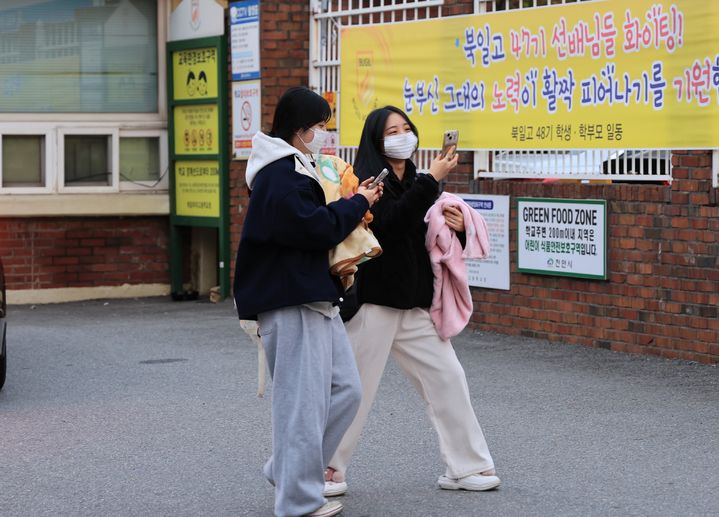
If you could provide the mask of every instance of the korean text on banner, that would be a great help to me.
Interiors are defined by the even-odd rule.
[[[459,128],[463,149],[611,148],[719,148],[719,39],[715,36],[719,21],[719,3],[687,0],[606,0],[507,12],[345,28],[341,32],[341,145],[358,145],[364,119],[370,110],[389,104],[403,108],[419,127],[425,147],[440,147],[443,129]]]

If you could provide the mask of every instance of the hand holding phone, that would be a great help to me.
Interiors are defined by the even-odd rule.
[[[457,152],[458,138],[458,130],[448,130],[444,132],[443,139],[442,149],[440,155],[441,158],[448,156],[451,160]],[[452,147],[454,147],[454,149],[449,156],[447,155]]]
[[[367,187],[368,189],[372,189],[376,188],[379,184],[383,182],[386,177],[389,173],[388,169],[384,168],[379,174]]]
[[[449,130],[444,132],[442,150],[439,156],[431,162],[429,172],[438,182],[444,180],[450,172],[457,164],[457,156],[458,130]]]

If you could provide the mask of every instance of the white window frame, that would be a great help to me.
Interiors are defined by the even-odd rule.
[[[3,188],[0,182],[0,196],[7,194],[69,194],[118,193],[123,191],[138,192],[119,181],[119,141],[118,134],[140,134],[145,133],[151,136],[160,136],[161,144],[161,164],[167,160],[167,82],[165,46],[168,39],[171,7],[170,0],[157,0],[157,112],[147,113],[0,113],[0,134],[24,134],[45,135],[45,174],[46,184],[42,187],[13,187]],[[64,134],[105,134],[112,135],[112,186],[64,186]],[[162,181],[152,188],[136,186],[144,191],[160,193],[169,189],[165,176]],[[165,163],[161,172],[168,168]]]
[[[128,138],[159,138],[160,168],[159,172],[160,176],[159,180],[153,181],[130,181],[119,178],[120,191],[167,191],[169,188],[169,155],[167,131],[155,130],[143,130],[121,129],[119,133],[119,139]],[[118,160],[119,158],[119,143],[118,145]]]
[[[119,129],[116,127],[64,127],[58,129],[57,149],[58,185],[58,192],[63,193],[100,193],[119,192]],[[110,147],[109,152],[110,176],[111,180],[109,185],[90,185],[74,186],[65,184],[65,166],[64,162],[65,152],[65,135],[75,135],[106,136],[110,138],[109,143]]]
[[[56,156],[57,143],[56,142],[56,132],[44,125],[8,124],[0,124],[0,194],[34,194],[51,193],[55,191],[56,187],[56,173],[55,164],[57,163]],[[3,182],[2,158],[3,154],[3,136],[44,136],[45,140],[44,145],[45,149],[44,166],[44,185],[40,186],[4,187]]]

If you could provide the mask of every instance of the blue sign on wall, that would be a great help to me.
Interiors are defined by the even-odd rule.
[[[259,34],[260,27],[259,16],[260,11],[259,0],[243,0],[236,2],[232,2],[230,6],[230,28],[231,46],[232,80],[238,81],[260,79],[260,57]]]

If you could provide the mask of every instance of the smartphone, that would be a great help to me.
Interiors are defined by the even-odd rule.
[[[454,146],[455,148],[450,157],[451,159],[457,151],[458,139],[458,130],[448,130],[444,132],[443,139],[442,150],[440,154],[441,157],[445,157],[449,151],[450,148]]]
[[[383,182],[386,177],[389,173],[389,172],[385,167],[374,180],[369,184],[367,188],[372,189],[373,189]]]

